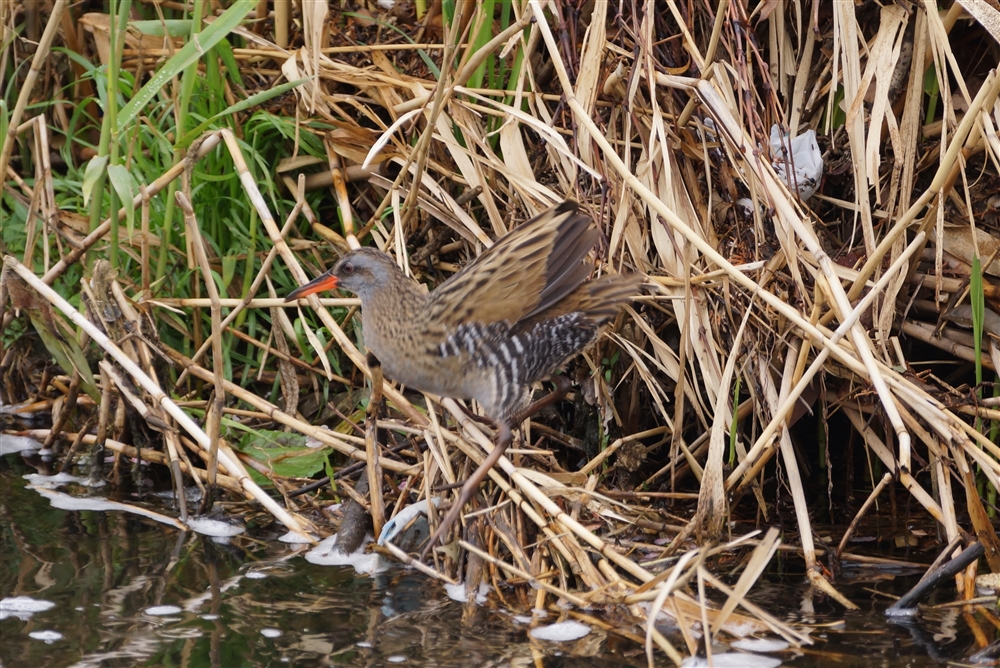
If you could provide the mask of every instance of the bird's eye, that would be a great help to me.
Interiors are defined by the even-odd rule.
[[[354,265],[350,263],[346,263],[342,268],[343,272],[348,274],[353,273],[354,269]]]

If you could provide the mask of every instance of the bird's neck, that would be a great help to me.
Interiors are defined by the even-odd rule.
[[[383,286],[362,298],[362,322],[365,345],[381,362],[387,377],[405,383],[413,383],[406,373],[408,363],[415,349],[415,341],[426,328],[429,297],[414,280],[400,276],[400,280]]]
[[[423,317],[426,312],[430,294],[418,283],[412,279],[401,275],[398,281],[394,281],[377,290],[367,299],[362,299],[362,308],[363,314],[381,319],[388,318],[400,323],[413,322]]]

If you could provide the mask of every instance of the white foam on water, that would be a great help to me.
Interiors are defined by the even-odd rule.
[[[282,634],[281,630],[273,628],[262,628],[260,632],[264,637],[271,638],[276,638],[281,636]]]
[[[32,486],[48,489],[56,489],[64,485],[73,483],[77,484],[86,485],[90,479],[84,477],[74,476],[67,473],[59,473],[54,475],[48,476],[40,474],[27,474],[23,476]]]
[[[10,597],[0,600],[0,621],[9,617],[16,617],[24,621],[28,620],[33,614],[51,609],[56,605],[54,602],[25,596]]]
[[[43,444],[32,438],[4,433],[0,433],[0,456],[26,451],[40,450]]]
[[[28,634],[31,638],[42,641],[48,644],[51,644],[63,638],[63,634],[53,630],[44,630],[40,631],[33,631]]]
[[[50,501],[52,507],[70,511],[111,511],[120,509],[118,505],[101,497],[74,497],[67,495],[60,494],[60,495],[47,497]]]
[[[571,620],[549,625],[537,627],[529,631],[529,635],[534,638],[540,640],[546,640],[556,642],[564,642],[576,640],[585,636],[591,632],[591,627],[576,621]]]
[[[202,518],[194,518],[187,521],[187,525],[195,532],[204,535],[216,537],[231,537],[246,533],[244,528],[230,523],[218,520]]]
[[[444,587],[449,598],[460,603],[465,603],[468,599],[468,591],[465,584],[457,584],[445,583]],[[485,583],[480,583],[474,601],[476,605],[483,605],[487,600],[487,596],[490,590],[490,586]]]
[[[764,638],[743,638],[730,643],[731,647],[742,650],[762,653],[782,651],[789,647],[789,643],[783,640]]]
[[[180,613],[183,611],[180,607],[172,605],[161,605],[151,607],[144,610],[145,614],[152,616],[166,616]]]
[[[372,541],[367,535],[361,546],[351,554],[346,554],[336,545],[337,535],[326,538],[304,555],[307,561],[314,564],[329,566],[352,566],[359,574],[375,574],[383,572],[389,568],[378,554],[364,552],[365,545]]]
[[[776,668],[783,662],[779,659],[755,654],[735,653],[713,653],[711,665],[704,657],[690,657],[684,660],[681,665],[682,668],[708,668],[712,665],[716,668]]]
[[[11,597],[0,600],[0,610],[15,612],[27,612],[31,613],[44,611],[50,609],[55,606],[55,602],[24,596]]]
[[[467,590],[464,583],[453,584],[449,583],[445,583],[444,587],[449,598],[452,600],[462,603],[466,601]]]
[[[300,534],[290,531],[281,536],[278,540],[283,543],[290,544],[309,544],[305,537]]]

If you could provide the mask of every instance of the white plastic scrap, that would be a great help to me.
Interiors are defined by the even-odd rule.
[[[819,186],[823,173],[824,162],[816,138],[816,132],[811,129],[788,141],[788,137],[781,130],[780,126],[776,124],[771,127],[770,140],[771,147],[775,157],[773,166],[778,176],[787,183],[790,189],[797,192],[801,200],[805,201],[815,193]],[[794,167],[794,172],[789,174],[788,167]]]
[[[378,539],[378,545],[384,545],[386,540],[392,540],[400,531],[400,530],[408,525],[412,518],[420,514],[427,515],[427,500],[425,499],[408,506],[402,510],[394,517],[385,523]],[[440,502],[440,498],[434,498],[433,501],[436,507]]]

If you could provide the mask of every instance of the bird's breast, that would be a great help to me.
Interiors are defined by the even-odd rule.
[[[480,398],[486,385],[482,377],[482,370],[468,363],[464,356],[444,356],[440,354],[440,342],[445,339],[432,328],[420,327],[418,322],[410,322],[411,327],[369,327],[363,320],[363,332],[366,348],[380,360],[384,376],[411,389],[459,399]]]

